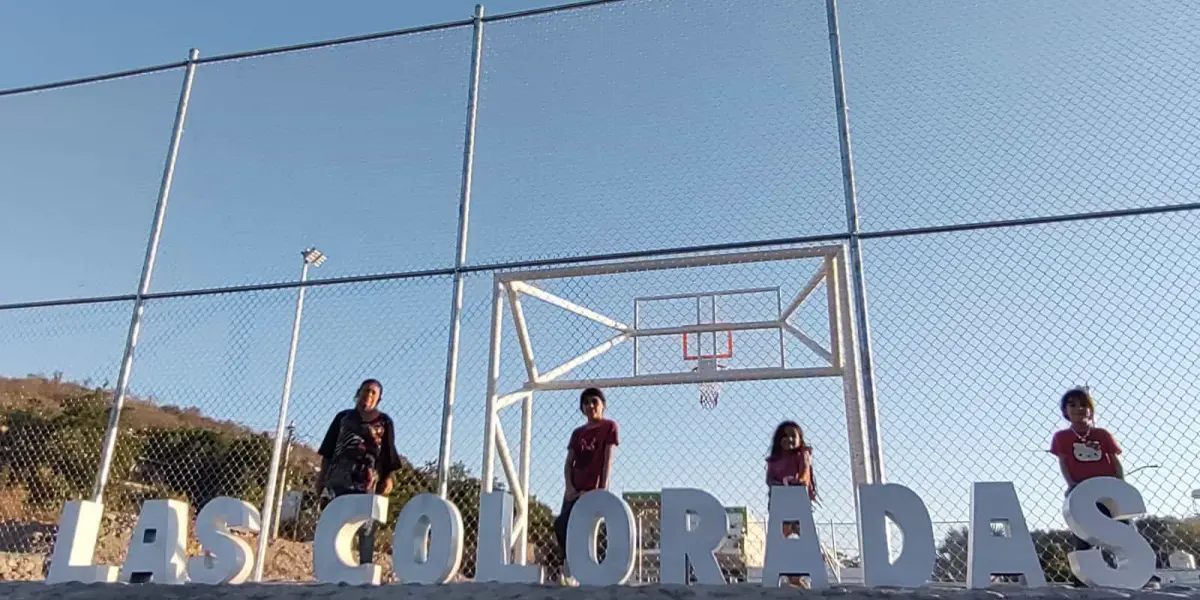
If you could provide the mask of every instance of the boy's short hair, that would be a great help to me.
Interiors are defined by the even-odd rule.
[[[1081,387],[1075,387],[1064,393],[1060,400],[1060,411],[1064,418],[1067,418],[1067,405],[1074,400],[1082,400],[1090,411],[1094,412],[1095,408],[1094,402],[1087,388]]]
[[[592,387],[583,390],[580,395],[580,402],[589,397],[596,397],[602,404],[607,405],[606,397],[601,389]]]

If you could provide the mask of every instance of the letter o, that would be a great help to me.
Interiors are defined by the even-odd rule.
[[[398,579],[404,583],[442,584],[453,580],[460,568],[463,548],[463,527],[461,513],[454,504],[433,494],[423,493],[411,499],[400,512],[396,520],[393,538],[393,569]]]
[[[626,583],[633,572],[634,560],[635,533],[633,527],[634,516],[628,505],[621,498],[606,490],[593,490],[580,497],[572,509],[567,529],[567,557],[572,575],[583,585],[618,585]],[[602,520],[607,528],[607,550],[605,560],[601,563],[596,555],[596,544],[599,525]]]

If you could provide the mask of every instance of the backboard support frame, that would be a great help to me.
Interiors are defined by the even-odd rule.
[[[634,261],[497,273],[494,277],[482,473],[483,492],[492,492],[497,458],[515,504],[510,544],[512,562],[525,565],[527,561],[533,410],[534,395],[540,391],[575,390],[597,387],[604,389],[679,384],[835,377],[842,378],[853,485],[872,483],[872,458],[867,451],[867,435],[860,382],[857,336],[846,262],[847,250],[844,244]],[[551,293],[536,285],[539,281],[577,277],[801,259],[821,259],[820,266],[785,308],[778,297],[779,318],[765,321],[699,323],[666,327],[638,328],[639,302],[635,301],[632,325]],[[637,372],[636,344],[642,337],[710,333],[729,333],[744,330],[778,330],[781,340],[780,367],[738,368],[645,374]],[[538,368],[522,303],[526,297],[542,301],[613,329],[613,336],[596,346],[544,372]],[[633,376],[571,379],[567,374],[629,340],[636,350]],[[830,344],[827,349],[788,321],[823,282],[827,296]],[[511,315],[527,379],[519,388],[503,392],[499,387],[504,312]],[[515,464],[499,417],[500,411],[521,403],[520,464]],[[826,363],[815,367],[787,367],[783,350],[784,335],[794,337]],[[717,294],[778,290],[774,287],[751,290],[728,290]],[[640,300],[670,298],[654,295]]]

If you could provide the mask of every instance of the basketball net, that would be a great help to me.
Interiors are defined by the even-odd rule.
[[[700,406],[706,410],[712,410],[717,406],[722,388],[722,382],[705,382],[699,384]],[[725,366],[718,364],[716,358],[701,358],[693,371],[705,373],[725,368]]]

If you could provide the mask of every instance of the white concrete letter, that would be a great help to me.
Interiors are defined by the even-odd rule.
[[[479,510],[479,526],[476,553],[476,571],[475,580],[508,583],[542,583],[544,573],[540,564],[526,565],[510,564],[512,543],[513,501],[511,494],[505,491],[495,491],[481,494]]]
[[[65,504],[61,515],[46,582],[48,584],[71,582],[94,583],[108,583],[115,582],[119,576],[117,567],[92,564],[103,511],[103,504],[87,501],[72,501]]]
[[[1156,557],[1153,548],[1131,525],[1114,520],[1134,518],[1145,513],[1146,507],[1138,490],[1126,482],[1112,477],[1100,477],[1086,480],[1078,484],[1065,499],[1063,511],[1067,525],[1073,533],[1093,546],[1102,546],[1111,549],[1118,559],[1116,568],[1110,568],[1106,563],[1099,548],[1069,552],[1068,559],[1073,573],[1088,586],[1131,589],[1141,589],[1155,573]],[[1098,503],[1104,505],[1114,517],[1110,518],[1099,511]]]
[[[177,500],[147,500],[143,504],[129,547],[124,565],[121,567],[119,580],[128,583],[181,584],[186,583],[188,510],[188,504]]]
[[[313,545],[314,575],[320,583],[344,583],[352,585],[372,584],[378,586],[381,576],[381,566],[372,563],[363,565],[357,564],[354,548],[354,538],[357,531],[370,522],[383,523],[387,515],[388,498],[378,495],[348,494],[334,498],[326,507],[319,518]]]
[[[934,570],[936,549],[930,516],[921,498],[909,488],[898,484],[865,484],[858,486],[859,524],[863,549],[862,554],[864,584],[868,587],[889,587],[916,588],[927,584]],[[890,561],[887,531],[888,518],[900,529],[903,545],[895,562]]]
[[[399,580],[405,583],[442,584],[451,581],[458,573],[461,563],[463,544],[463,529],[461,513],[452,503],[433,494],[424,493],[414,497],[403,507],[396,520],[393,541],[393,570]]]
[[[969,535],[967,575],[969,588],[985,588],[990,586],[992,575],[1019,576],[1023,584],[1029,587],[1043,587],[1047,584],[1012,482],[977,482],[973,484],[971,498],[971,517]],[[1000,525],[1003,530],[1003,536],[993,533],[992,524]]]
[[[599,586],[624,584],[632,574],[634,566],[635,531],[633,527],[634,515],[623,499],[606,490],[601,489],[587,492],[580,497],[572,509],[567,529],[567,560],[572,576],[582,585]],[[596,548],[599,525],[602,520],[606,524],[607,544],[605,560],[601,563],[598,559]]]
[[[194,583],[213,584],[239,584],[247,581],[253,569],[254,551],[248,541],[232,534],[234,530],[249,533],[258,533],[261,528],[261,518],[258,510],[247,502],[231,497],[218,497],[208,502],[198,514],[196,524],[196,536],[205,555],[187,559],[187,568],[189,580]]]
[[[722,504],[710,494],[699,489],[679,488],[662,489],[660,526],[661,562],[661,579],[663,584],[686,584],[688,580],[688,567],[689,563],[698,584],[725,584],[726,582],[716,558],[715,552],[728,534],[728,517]]]
[[[778,587],[782,576],[808,576],[811,589],[824,589],[829,587],[829,579],[819,538],[813,518],[811,501],[806,488],[802,486],[776,486],[771,489],[769,505],[768,530],[766,534],[766,554],[761,584],[767,587]],[[798,522],[798,537],[788,539],[783,533],[785,522]]]

